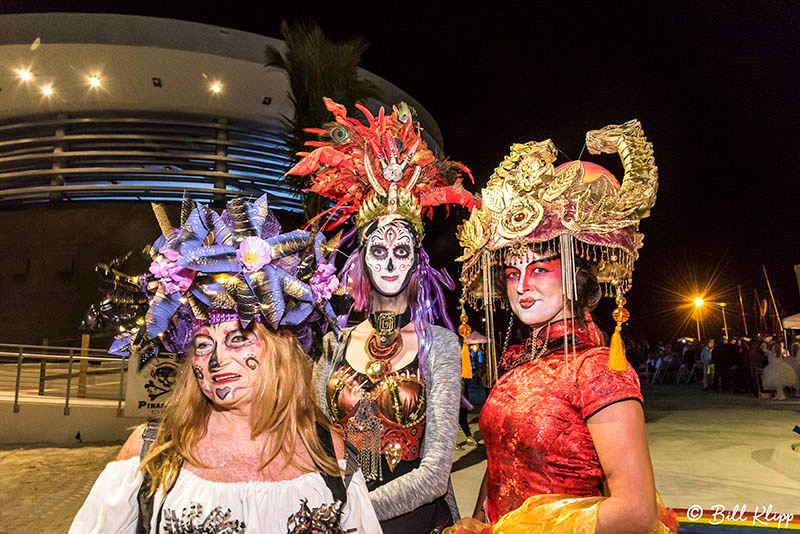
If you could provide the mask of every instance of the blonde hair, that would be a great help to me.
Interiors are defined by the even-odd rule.
[[[261,362],[256,371],[260,379],[253,394],[251,416],[251,438],[267,433],[274,435],[262,453],[263,468],[282,454],[287,464],[306,472],[314,472],[316,468],[296,461],[296,435],[300,437],[313,462],[325,473],[336,476],[342,475],[336,459],[322,447],[317,430],[317,423],[329,431],[341,434],[338,428],[330,423],[315,403],[311,383],[311,366],[309,358],[302,350],[293,336],[288,333],[275,333],[259,323],[253,324],[264,345]],[[166,404],[159,430],[150,450],[143,460],[140,469],[150,477],[150,496],[160,487],[166,493],[176,481],[182,463],[185,459],[196,465],[203,465],[193,453],[195,446],[206,433],[208,418],[214,405],[202,392],[192,371],[190,350],[181,365],[171,398]]]

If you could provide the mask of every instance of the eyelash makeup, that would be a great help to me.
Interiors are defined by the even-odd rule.
[[[254,344],[257,340],[256,336],[251,333],[243,332],[240,330],[234,330],[226,334],[225,339],[225,346],[229,348],[236,349]],[[242,338],[241,340],[237,340],[237,338]]]

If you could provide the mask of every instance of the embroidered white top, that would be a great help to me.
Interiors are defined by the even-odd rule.
[[[160,491],[156,494],[150,532],[163,533],[167,510],[171,510],[179,519],[184,509],[195,503],[202,505],[202,517],[207,516],[217,505],[231,510],[231,518],[245,522],[247,534],[286,534],[288,518],[300,510],[302,498],[310,509],[334,502],[333,496],[320,474],[308,473],[286,481],[213,482],[201,478],[187,469],[183,469],[165,501]],[[69,534],[135,534],[138,515],[137,494],[143,478],[139,469],[139,457],[134,457],[126,460],[110,462],[99,476],[69,530]],[[360,470],[353,475],[347,490],[347,500],[341,519],[343,530],[359,534],[373,534],[382,532],[371,503],[363,476]],[[158,530],[155,523],[163,500],[164,511]],[[339,460],[340,467],[345,468],[346,460]]]

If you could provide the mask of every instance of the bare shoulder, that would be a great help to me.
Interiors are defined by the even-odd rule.
[[[141,451],[143,443],[142,433],[147,425],[143,423],[134,429],[120,450],[115,460],[126,460],[134,457],[138,457]]]
[[[350,335],[351,341],[367,340],[366,339],[372,331],[373,329],[370,322],[367,320],[360,323],[356,326],[351,329]]]

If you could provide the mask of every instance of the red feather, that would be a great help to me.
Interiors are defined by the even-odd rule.
[[[325,106],[334,116],[336,122],[350,131],[349,139],[335,146],[322,141],[310,141],[305,144],[316,148],[309,153],[286,174],[296,175],[312,174],[312,185],[309,190],[335,201],[336,205],[312,220],[318,222],[324,219],[323,229],[340,225],[358,212],[363,200],[373,189],[366,175],[364,149],[372,152],[371,164],[377,181],[385,187],[389,185],[382,174],[382,165],[394,152],[399,159],[414,153],[411,164],[407,167],[402,183],[407,183],[417,166],[421,167],[422,174],[411,192],[419,198],[422,211],[426,214],[432,213],[432,206],[458,204],[471,209],[479,205],[479,201],[462,187],[460,175],[465,174],[474,182],[473,176],[467,167],[460,163],[438,160],[422,139],[420,124],[413,119],[401,124],[396,111],[389,113],[382,107],[375,116],[359,102],[356,106],[364,115],[366,122],[347,116],[347,108],[325,97]],[[308,128],[307,132],[320,134],[326,131],[320,128]],[[397,138],[401,139],[403,151],[399,150],[400,143]]]

